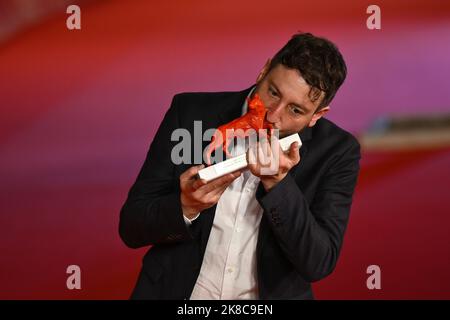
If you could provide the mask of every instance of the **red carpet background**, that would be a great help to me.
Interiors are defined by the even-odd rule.
[[[265,62],[297,31],[308,31],[329,38],[339,46],[348,64],[349,76],[333,103],[329,118],[359,137],[378,116],[437,114],[450,111],[448,76],[450,72],[450,3],[438,1],[378,1],[382,14],[382,30],[366,29],[366,1],[249,1],[81,1],[82,30],[67,30],[65,6],[18,30],[0,44],[0,227],[0,299],[128,299],[134,285],[145,249],[133,250],[124,247],[118,236],[119,211],[144,159],[151,140],[174,94],[184,91],[212,91],[241,90],[252,85]],[[362,169],[341,257],[334,274],[313,286],[318,299],[450,299],[450,200],[448,195],[450,176],[450,147],[425,150],[391,151],[363,151]],[[79,265],[82,273],[82,290],[66,289],[67,265]],[[368,290],[366,268],[373,264],[381,266],[382,290]],[[8,15],[6,1],[0,7],[0,17]]]

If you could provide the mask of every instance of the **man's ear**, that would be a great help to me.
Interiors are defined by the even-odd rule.
[[[269,58],[266,62],[264,66],[260,72],[256,80],[256,83],[259,83],[265,76],[268,72],[270,67],[271,59]]]
[[[330,107],[328,106],[321,108],[319,111],[315,112],[313,116],[308,125],[308,127],[313,127],[319,119],[323,117],[330,109]]]

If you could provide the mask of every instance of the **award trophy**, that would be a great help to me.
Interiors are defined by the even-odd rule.
[[[198,177],[208,182],[227,174],[244,168],[248,165],[246,153],[233,157],[228,149],[231,142],[236,138],[244,139],[253,133],[255,133],[262,129],[268,131],[269,136],[272,128],[271,124],[265,121],[266,109],[257,93],[256,93],[253,98],[248,100],[248,112],[244,115],[230,122],[219,127],[215,132],[210,143],[207,148],[205,156],[206,161],[209,166],[203,169],[198,172]],[[301,148],[301,141],[299,135],[296,133],[279,140],[280,146],[283,152],[288,151],[292,143],[297,142]],[[211,166],[211,155],[213,151],[217,151],[221,146],[228,159]]]

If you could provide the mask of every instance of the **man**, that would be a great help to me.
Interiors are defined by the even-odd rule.
[[[146,159],[122,209],[119,230],[122,240],[131,248],[153,245],[143,259],[143,266],[132,295],[133,299],[314,299],[310,283],[325,278],[335,268],[343,240],[359,170],[360,148],[354,137],[323,117],[330,109],[329,105],[346,76],[346,66],[338,49],[328,40],[305,33],[295,35],[263,68],[257,79],[256,86],[240,92],[204,93],[186,93],[176,95],[152,143]],[[171,141],[171,133],[179,127],[194,133],[194,120],[201,120],[204,129],[215,128],[236,118],[246,111],[246,98],[258,93],[267,108],[266,120],[279,130],[281,137],[298,132],[303,143],[301,149],[295,142],[286,153],[280,152],[278,170],[269,175],[262,175],[263,160],[258,159],[247,170],[227,175],[207,183],[194,177],[203,166],[175,165],[171,159],[171,152],[176,142]],[[264,161],[274,161],[269,153]]]

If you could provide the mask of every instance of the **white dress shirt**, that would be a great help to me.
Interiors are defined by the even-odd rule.
[[[261,179],[252,175],[247,169],[241,176],[234,180],[221,196],[216,208],[214,220],[207,244],[200,272],[190,298],[191,300],[200,299],[228,300],[235,299],[258,299],[256,257],[256,249],[259,227],[263,211],[255,197],[255,192]],[[238,145],[232,151],[235,155],[242,154],[245,150],[242,145]],[[248,105],[245,101],[242,114],[246,113]],[[185,218],[188,224],[196,218],[189,220]]]
[[[263,211],[255,197],[255,192],[260,179],[252,175],[249,171],[246,171],[229,186],[222,195],[217,205],[213,224],[206,248],[200,272],[190,299],[212,299],[216,300],[223,299],[227,300],[234,299],[258,299],[258,293],[256,271],[256,249],[259,227]]]

